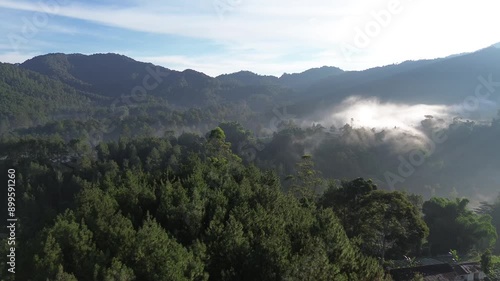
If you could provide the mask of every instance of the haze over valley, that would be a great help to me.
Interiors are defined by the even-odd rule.
[[[266,167],[282,166],[283,177],[293,171],[293,165],[278,157],[271,160],[265,149],[273,145],[280,145],[290,159],[299,159],[305,152],[313,154],[323,175],[332,179],[346,179],[357,175],[374,179],[383,188],[408,190],[428,197],[437,194],[442,195],[469,196],[478,202],[496,194],[500,181],[494,167],[499,167],[494,140],[498,133],[497,122],[500,96],[498,92],[500,72],[500,49],[493,46],[473,52],[441,59],[407,62],[360,71],[344,71],[335,67],[321,67],[294,74],[285,74],[280,77],[264,76],[248,71],[211,77],[195,70],[176,71],[142,62],[117,54],[80,55],[52,54],[35,57],[20,64],[2,64],[3,80],[2,104],[12,101],[2,112],[2,134],[32,134],[50,136],[68,122],[77,129],[63,136],[68,140],[86,135],[91,143],[115,139],[124,134],[125,124],[129,136],[145,135],[162,136],[171,132],[176,136],[192,132],[204,134],[221,122],[238,121],[259,143],[250,162],[256,161]],[[412,175],[395,182],[387,179],[387,173],[398,174],[399,158],[420,150],[429,153]],[[337,153],[345,153],[345,149],[351,149],[355,157],[347,168],[340,168],[342,160]],[[432,133],[442,129],[447,135],[447,141],[441,144],[433,144]],[[246,139],[234,139],[233,152],[241,154],[243,145],[248,145]],[[180,121],[173,121],[168,116],[182,116]],[[486,159],[480,158],[482,163],[473,162],[485,153]],[[26,84],[31,85],[30,94],[26,95]]]
[[[500,280],[500,42],[500,34],[492,21],[498,17],[498,3],[491,0],[474,2],[416,0],[363,1],[297,0],[126,1],[0,0],[1,29],[0,44],[0,171],[4,178],[0,194],[0,281],[300,281],[373,281]]]

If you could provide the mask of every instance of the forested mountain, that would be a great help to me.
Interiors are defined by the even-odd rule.
[[[291,74],[285,73],[279,78],[280,84],[290,87],[304,88],[314,84],[328,77],[338,75],[345,72],[339,68],[335,67],[322,66],[324,67],[315,68],[307,70],[301,73],[293,73]]]
[[[335,67],[322,66],[324,67],[310,69],[300,73],[294,73],[290,74],[286,73],[279,77],[271,76],[264,76],[253,73],[249,71],[241,71],[236,73],[220,75],[216,77],[219,80],[226,83],[234,83],[247,86],[254,85],[267,85],[282,86],[294,89],[303,89],[316,83],[328,77],[334,76],[343,73],[343,70]]]
[[[499,174],[500,166],[500,115],[481,115],[482,107],[475,108],[471,118],[462,116],[456,106],[471,96],[497,110],[500,49],[487,48],[477,52],[433,60],[413,61],[360,71],[343,71],[335,67],[322,67],[280,77],[264,76],[247,71],[211,77],[194,70],[176,71],[115,54],[51,54],[39,56],[18,65],[0,64],[0,168],[15,175],[16,206],[18,220],[18,280],[390,280],[389,268],[416,265],[419,258],[444,256],[485,262],[500,251],[497,241],[500,224]],[[10,253],[5,234],[0,231],[2,257]],[[0,263],[1,280],[14,280],[3,274],[9,265]],[[378,101],[363,106],[362,97]],[[7,213],[2,211],[0,220],[7,221]],[[7,202],[6,193],[1,193],[2,204]],[[475,95],[479,84],[483,95]],[[417,115],[407,119],[406,112]]]
[[[442,104],[457,104],[463,102],[467,96],[474,95],[476,88],[480,82],[477,78],[481,76],[487,80],[490,75],[495,82],[495,77],[500,77],[500,48],[494,47],[489,47],[470,54],[464,54],[441,59],[405,62],[400,64],[374,68],[363,71],[345,72],[337,76],[333,76],[313,85],[307,89],[308,99],[303,101],[309,103],[308,110],[321,108],[337,103],[350,96],[354,95],[364,97],[377,97],[383,100],[405,103]],[[498,96],[494,100],[499,100]]]
[[[115,54],[80,55],[50,54],[33,58],[19,65],[2,64],[2,112],[0,123],[0,133],[20,135],[61,135],[66,139],[84,137],[96,143],[100,140],[116,140],[119,136],[180,134],[184,132],[204,133],[224,121],[237,121],[253,134],[258,142],[245,139],[233,139],[233,152],[239,154],[251,151],[251,158],[263,167],[278,168],[283,178],[293,171],[295,162],[305,153],[313,153],[320,169],[327,178],[338,179],[360,176],[370,177],[386,188],[393,188],[387,178],[387,173],[397,171],[401,163],[398,157],[427,146],[436,128],[445,129],[450,140],[437,148],[421,166],[410,177],[397,181],[396,188],[405,188],[426,196],[455,194],[471,196],[474,192],[477,200],[494,192],[500,180],[493,172],[499,166],[494,139],[498,137],[497,125],[488,125],[495,117],[485,120],[456,119],[460,113],[449,113],[446,120],[421,116],[419,121],[412,125],[417,132],[390,127],[366,127],[362,124],[347,124],[327,120],[329,114],[344,110],[338,107],[341,101],[354,95],[377,98],[381,101],[402,102],[408,105],[421,103],[446,107],[465,101],[482,82],[479,77],[491,82],[484,90],[496,87],[496,77],[500,77],[500,49],[490,47],[473,53],[432,60],[412,61],[360,71],[343,71],[334,67],[322,67],[295,74],[284,74],[280,77],[263,76],[247,71],[223,75],[213,78],[193,70],[175,71]],[[482,97],[489,100],[493,109],[499,97],[493,93]],[[320,123],[311,127],[311,116],[316,116]],[[460,157],[467,157],[468,161],[460,161]]]
[[[91,92],[99,95],[116,98],[123,95],[130,96],[135,94],[140,95],[146,94],[163,98],[175,104],[190,106],[203,105],[210,97],[211,91],[219,86],[216,80],[202,73],[191,70],[186,70],[182,72],[174,71],[147,63],[139,62],[125,56],[114,54],[97,54],[88,56],[79,54],[66,55],[62,54],[49,54],[31,59],[21,64],[21,68],[29,69],[59,80],[81,90]]]
[[[0,66],[0,133],[4,133],[13,128],[26,127],[43,124],[51,120],[50,116],[57,112],[69,112],[76,115],[79,111],[88,109],[94,100],[105,100],[92,94],[80,91],[66,84],[35,72],[24,69],[14,65],[1,63]]]
[[[303,280],[309,278],[320,280],[378,280],[384,275],[375,258],[367,256],[347,237],[340,223],[331,209],[323,209],[282,192],[279,179],[274,173],[261,171],[255,167],[242,165],[240,158],[232,154],[221,129],[215,129],[206,138],[199,138],[196,144],[185,137],[173,138],[149,138],[99,144],[94,150],[81,141],[66,145],[58,139],[24,139],[17,142],[2,143],[2,150],[10,151],[8,160],[1,162],[1,169],[14,165],[17,169],[18,194],[23,195],[17,204],[23,227],[18,239],[24,242],[19,247],[19,268],[25,268],[16,275],[22,280],[44,280],[48,279],[79,280],[264,280],[284,279]],[[67,162],[60,156],[69,152],[76,162]],[[26,155],[26,158],[11,158],[10,155]],[[3,263],[0,268],[4,273],[5,267]]]
[[[468,200],[436,198],[424,202],[421,196],[381,190],[372,181],[359,178],[339,183],[325,181],[318,173],[310,156],[304,155],[296,164],[297,171],[282,185],[276,173],[244,164],[241,158],[231,152],[231,144],[222,128],[216,128],[203,137],[190,134],[165,138],[145,137],[100,143],[93,148],[84,140],[64,141],[58,137],[42,138],[26,137],[1,141],[0,150],[8,154],[0,162],[0,168],[5,170],[15,168],[17,217],[21,226],[17,231],[17,265],[16,280],[286,280],[390,280],[384,271],[404,256],[417,257],[446,254],[452,247],[460,257],[478,259],[478,255],[494,247],[497,237],[499,201],[483,204],[477,213],[467,209]],[[1,247],[0,252],[4,257],[10,252],[9,247]],[[9,264],[1,263],[0,272],[5,273]],[[10,281],[14,275],[1,275]]]
[[[249,86],[254,85],[252,86],[267,85],[279,85],[279,79],[274,76],[262,76],[249,71],[240,71],[240,72],[229,74],[225,74],[215,77],[219,80],[225,83],[231,84],[232,83],[240,85]]]
[[[176,71],[146,63],[139,62],[121,55],[113,54],[80,55],[51,54],[33,58],[21,64],[20,68],[28,69],[65,83],[81,91],[114,98],[124,95],[128,96],[139,93],[164,99],[173,105],[185,107],[202,106],[229,101],[251,101],[257,99],[262,107],[266,103],[279,103],[287,101],[297,113],[306,115],[320,109],[334,105],[351,96],[377,97],[383,100],[406,103],[443,104],[456,104],[461,102],[469,95],[473,95],[481,77],[487,80],[489,76],[495,77],[500,75],[500,48],[490,47],[473,53],[432,60],[412,61],[360,71],[343,71],[334,67],[322,67],[295,74],[284,74],[280,77],[263,76],[247,71],[223,75],[213,78],[193,70]],[[147,90],[138,90],[136,86],[143,86],[146,81]]]

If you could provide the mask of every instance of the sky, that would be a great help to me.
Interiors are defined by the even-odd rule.
[[[280,76],[284,73],[300,72],[314,67],[335,66],[347,70],[359,70],[411,60],[429,59],[478,50],[500,42],[500,30],[497,22],[500,4],[498,0],[465,1],[461,0],[350,0],[188,0],[182,1],[160,0],[143,1],[135,0],[36,0],[0,0],[0,16],[2,20],[0,28],[0,62],[20,63],[34,56],[49,53],[119,53],[141,61],[150,62],[175,70],[194,69],[212,76],[246,70],[260,74]]]

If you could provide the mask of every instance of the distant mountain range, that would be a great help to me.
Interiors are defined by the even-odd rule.
[[[376,96],[385,99],[410,103],[448,103],[461,102],[467,96],[473,94],[478,83],[478,76],[488,77],[490,75],[500,81],[500,49],[492,47],[473,53],[432,60],[411,61],[396,65],[385,66],[357,72],[345,72],[341,75],[323,81],[314,85],[309,89],[317,95],[335,100],[336,97],[343,98],[352,94]]]
[[[370,128],[353,128],[340,123],[335,129],[326,123],[334,110],[343,111],[335,106],[351,96],[376,97],[382,102],[399,103],[407,105],[432,104],[448,106],[474,101],[473,97],[482,97],[498,108],[500,93],[500,48],[490,47],[474,52],[430,60],[410,61],[358,71],[344,71],[335,67],[320,67],[293,74],[284,74],[280,77],[260,75],[246,71],[212,77],[194,70],[176,71],[116,54],[49,54],[35,57],[20,64],[0,63],[0,136],[52,136],[56,134],[68,141],[76,137],[89,139],[94,145],[103,140],[116,140],[121,137],[146,136],[169,136],[186,132],[204,134],[222,122],[235,121],[254,133],[255,139],[266,142],[267,146],[246,147],[247,142],[232,142],[234,152],[254,152],[262,162],[281,167],[283,172],[292,170],[296,162],[304,152],[313,154],[322,173],[334,178],[365,176],[383,180],[385,171],[398,170],[400,147],[408,147],[415,139],[392,124],[377,131]],[[498,186],[498,152],[499,120],[486,125],[456,118],[452,122],[455,129],[448,129],[450,141],[438,147],[434,155],[403,184],[423,194],[426,189],[447,194],[455,187],[461,192],[477,192],[469,187],[478,185],[481,192],[489,192]],[[421,129],[430,131],[433,125],[444,127],[439,118],[430,118],[421,123]],[[197,138],[190,134],[183,136],[184,140],[196,146]],[[325,121],[326,130],[312,125],[310,120]],[[232,132],[228,130],[227,137],[235,139],[235,135],[247,135],[243,130]],[[308,128],[296,128],[290,121],[296,121]],[[390,147],[398,139],[397,149]],[[424,112],[418,122],[425,118]],[[385,135],[390,140],[385,144]]]
[[[147,69],[154,69],[162,79],[159,89],[153,89],[154,93],[166,90],[170,92],[177,90],[187,83],[191,90],[199,91],[204,88],[216,87],[223,85],[231,85],[236,87],[257,86],[278,86],[290,88],[303,88],[311,85],[325,78],[343,73],[344,71],[338,68],[325,66],[307,70],[301,73],[284,74],[280,77],[259,75],[248,71],[242,71],[230,74],[221,75],[214,78],[208,76],[203,73],[192,70],[186,70],[181,72],[158,66],[149,63],[139,62],[125,56],[111,53],[105,54],[84,55],[80,54],[65,54],[57,53],[38,56],[24,62],[19,67],[37,72],[68,84],[81,90],[92,91],[100,94],[113,96],[125,93],[136,86],[140,80],[151,74]]]
[[[310,69],[303,72],[290,74],[284,73],[281,77],[269,76],[262,76],[249,71],[242,71],[235,73],[217,76],[218,80],[228,83],[234,83],[247,86],[254,85],[277,85],[285,87],[300,89],[311,85],[325,78],[337,75],[343,73],[344,71],[336,67],[322,66],[324,67]]]
[[[93,55],[71,54],[49,54],[35,57],[18,65],[1,64],[4,73],[1,82],[4,88],[0,97],[2,103],[27,95],[24,84],[43,84],[43,91],[47,96],[56,91],[62,100],[65,94],[71,93],[69,100],[80,99],[74,95],[78,95],[91,104],[103,104],[121,96],[142,95],[165,101],[174,106],[183,108],[200,107],[229,102],[246,102],[256,111],[270,110],[277,105],[286,103],[299,115],[310,114],[316,110],[337,104],[349,96],[377,97],[382,100],[405,103],[448,104],[461,103],[468,95],[473,95],[479,83],[478,77],[500,81],[500,49],[492,46],[473,53],[454,55],[441,59],[410,61],[399,64],[383,66],[361,71],[344,71],[338,68],[326,66],[307,70],[301,73],[284,74],[280,77],[259,75],[248,71],[244,71],[212,77],[193,70],[177,71],[143,62],[118,54],[97,54]],[[32,96],[32,102],[36,103],[37,96]],[[2,114],[9,114],[8,109],[4,109]],[[498,99],[499,94],[490,98]],[[50,89],[59,86],[59,90]]]

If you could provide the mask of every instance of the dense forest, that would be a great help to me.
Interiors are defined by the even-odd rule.
[[[213,77],[191,70],[180,72],[140,62],[116,54],[80,55],[51,54],[34,58],[18,65],[0,64],[0,165],[7,184],[15,169],[16,251],[16,275],[8,275],[8,263],[0,263],[1,280],[391,280],[390,269],[415,266],[422,257],[438,257],[458,261],[478,261],[491,278],[500,278],[500,220],[499,163],[500,114],[484,110],[482,117],[455,115],[440,116],[424,115],[410,128],[365,126],[349,116],[340,122],[328,122],[324,110],[335,111],[345,98],[369,88],[384,94],[374,94],[389,101],[425,103],[438,102],[451,106],[464,98],[458,90],[465,91],[477,84],[476,78],[459,80],[461,85],[450,83],[480,69],[493,74],[499,73],[500,51],[490,48],[472,54],[446,59],[410,62],[358,72],[347,72],[334,67],[323,67],[280,77],[262,76],[246,71]],[[399,81],[424,85],[406,96],[400,96]],[[2,258],[11,252],[7,235],[0,233]],[[434,77],[451,67],[457,70],[438,81]],[[7,192],[1,192],[2,211],[9,207]],[[439,85],[435,91],[448,90],[447,94],[438,96],[427,84]],[[1,211],[2,224],[8,220],[8,212]]]
[[[2,143],[2,150],[9,153],[2,163],[3,170],[16,167],[16,207],[19,220],[18,239],[18,280],[147,280],[384,280],[384,267],[404,256],[416,257],[442,255],[454,248],[460,256],[473,258],[495,248],[500,218],[500,197],[492,204],[484,203],[476,213],[467,208],[468,199],[434,198],[424,202],[421,196],[402,192],[381,190],[370,180],[361,178],[339,182],[325,181],[319,174],[310,155],[304,155],[296,164],[296,171],[283,185],[275,172],[243,164],[241,158],[232,152],[223,130],[218,127],[204,137],[189,135],[166,138],[147,137],[134,139],[121,138],[118,142],[102,142],[94,148],[84,141],[74,140],[67,143],[60,138],[29,138],[11,139]],[[327,188],[321,195],[316,191],[320,188]],[[8,248],[4,246],[2,256],[7,255]]]

